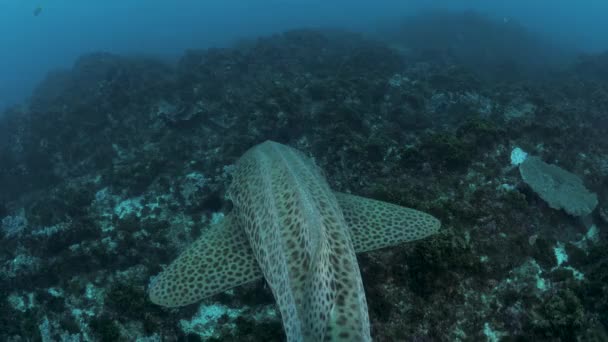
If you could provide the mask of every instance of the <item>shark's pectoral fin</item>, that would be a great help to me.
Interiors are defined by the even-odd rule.
[[[236,224],[236,220],[229,214],[222,222],[213,225],[160,274],[154,279],[149,291],[151,301],[157,304],[169,307],[182,306],[196,302],[203,298],[219,293],[236,286],[262,278],[262,273],[255,258],[244,230]]]
[[[335,192],[336,197],[343,212],[347,225],[350,229],[352,242],[357,253],[373,250],[423,238],[436,233],[440,227],[440,221],[432,216],[423,212],[385,202],[342,193]]]

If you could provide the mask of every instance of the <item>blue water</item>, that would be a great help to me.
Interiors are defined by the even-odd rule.
[[[608,20],[604,20],[608,12],[608,1],[490,1],[478,0],[458,1],[454,0],[436,1],[375,1],[335,0],[329,1],[307,0],[226,0],[218,1],[184,0],[176,1],[138,0],[79,1],[69,0],[42,1],[16,0],[0,0],[0,110],[8,105],[19,103],[28,97],[37,83],[51,70],[70,66],[78,56],[88,52],[101,51],[125,54],[148,54],[170,59],[181,54],[184,49],[226,45],[239,38],[266,34],[291,28],[329,26],[372,32],[384,24],[424,9],[438,9],[475,10],[496,18],[503,18],[505,22],[514,20],[557,41],[584,51],[597,52],[608,48]],[[33,13],[38,6],[41,10],[37,16]]]

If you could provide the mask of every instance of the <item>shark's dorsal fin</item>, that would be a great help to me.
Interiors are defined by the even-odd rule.
[[[219,293],[236,286],[262,278],[262,273],[255,258],[244,230],[238,226],[231,215],[227,215],[223,220],[211,226],[157,277],[153,281],[149,291],[150,298],[154,303],[169,307],[176,307],[194,303],[206,297]]]
[[[352,242],[356,253],[364,252],[394,245],[401,243],[420,239],[436,233],[440,227],[440,221],[430,215],[420,211],[385,202],[343,193],[335,192],[336,197],[341,208],[351,235]]]

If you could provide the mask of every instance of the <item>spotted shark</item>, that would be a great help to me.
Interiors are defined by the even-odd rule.
[[[171,264],[154,279],[149,290],[151,302],[168,307],[176,307],[190,304],[239,285],[264,278],[272,292],[280,312],[287,341],[371,341],[367,304],[356,254],[423,238],[438,232],[440,225],[439,220],[423,212],[376,200],[332,191],[321,171],[312,160],[296,149],[276,142],[267,141],[251,148],[237,161],[232,182],[226,196],[234,203],[231,212],[220,222],[212,225]]]

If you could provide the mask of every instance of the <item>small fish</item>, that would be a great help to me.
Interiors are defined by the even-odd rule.
[[[38,6],[34,9],[33,14],[34,16],[38,16],[42,11],[42,7],[40,6]]]

